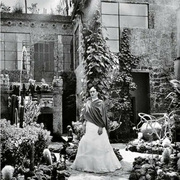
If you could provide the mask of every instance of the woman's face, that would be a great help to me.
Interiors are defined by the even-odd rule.
[[[90,92],[90,96],[93,98],[94,98],[98,97],[98,93],[96,89],[93,87],[92,87],[89,92]]]

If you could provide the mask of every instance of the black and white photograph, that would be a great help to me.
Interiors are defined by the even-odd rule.
[[[0,179],[5,180],[180,180],[180,0],[0,0],[0,7],[0,102],[0,158]]]

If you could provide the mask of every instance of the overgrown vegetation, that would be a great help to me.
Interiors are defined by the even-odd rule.
[[[110,83],[109,74],[108,76],[109,71],[112,67],[114,60],[113,55],[110,51],[103,36],[102,31],[102,27],[100,17],[100,13],[101,12],[97,11],[94,16],[92,20],[93,21],[88,24],[83,24],[83,28],[82,32],[83,38],[83,47],[84,55],[83,53],[84,59],[85,74],[87,86],[85,94],[87,96],[90,84],[96,86],[99,93],[102,99],[107,99],[108,97],[108,92],[110,87]]]
[[[17,2],[13,8],[12,13],[22,14],[23,12],[23,5],[19,2]]]
[[[34,162],[36,165],[40,162],[43,155],[43,150],[48,147],[49,144],[51,140],[50,132],[44,129],[42,124],[40,125],[36,123],[32,123],[31,125],[27,125],[26,127],[22,128],[20,128],[14,125],[11,125],[10,122],[5,119],[1,119],[0,123],[1,133],[0,131],[1,143],[1,168],[2,168],[6,165],[11,165],[14,167],[19,165],[20,166],[23,162],[23,160],[28,159],[30,160],[31,157],[32,143],[34,143]]]
[[[118,55],[119,61],[119,71],[117,71],[113,78],[112,85],[111,83],[110,103],[110,107],[109,111],[112,112],[112,116],[110,118],[118,122],[122,122],[122,124],[119,129],[118,129],[114,132],[115,136],[114,138],[118,141],[123,137],[126,138],[129,136],[130,130],[132,126],[131,120],[132,114],[132,100],[131,96],[130,91],[134,91],[136,89],[136,85],[133,81],[133,79],[131,73],[132,69],[136,67],[137,66],[139,62],[139,58],[138,58],[131,54],[130,50],[129,49],[129,38],[130,32],[128,29],[124,29],[122,33],[121,45],[120,49],[121,49]]]

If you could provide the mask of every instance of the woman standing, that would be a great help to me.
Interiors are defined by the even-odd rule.
[[[75,160],[72,165],[72,169],[83,171],[99,173],[112,172],[116,170],[121,168],[121,165],[113,150],[112,146],[110,144],[107,132],[107,116],[105,106],[103,101],[98,98],[98,93],[95,87],[91,87],[89,93],[90,91],[90,97],[87,101],[83,112],[83,119],[85,119],[84,124],[85,122],[85,132],[84,136],[80,140],[78,149],[77,154]]]

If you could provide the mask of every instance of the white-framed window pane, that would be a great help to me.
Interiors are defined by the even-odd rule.
[[[102,14],[118,14],[118,4],[116,3],[114,3],[102,2]]]
[[[107,42],[107,46],[109,46],[111,52],[119,52],[119,41],[114,41],[108,40]]]
[[[4,37],[4,33],[0,33],[1,42],[2,40],[3,42],[5,38]]]
[[[103,35],[106,37],[108,37],[108,39],[118,40],[119,38],[119,28],[104,28],[102,29],[103,31]]]
[[[114,15],[102,15],[102,24],[103,26],[112,27],[118,27],[118,16]]]
[[[119,3],[119,9],[120,15],[128,15],[143,16],[147,16],[148,14],[148,6],[145,4],[137,4],[123,3]]]
[[[120,27],[135,28],[148,28],[148,18],[146,17],[141,17],[125,16],[120,16]]]
[[[5,63],[2,59],[0,65],[1,70],[4,69],[4,63]]]
[[[17,68],[15,68],[16,64],[15,61],[5,61],[5,69],[9,70],[13,70]]]
[[[12,52],[8,51],[10,52],[6,51],[5,54],[5,60],[10,61],[8,60],[12,60],[16,61],[17,57],[17,53],[16,52]]]
[[[16,41],[16,34],[14,33],[5,33],[5,41],[11,41],[9,42]]]
[[[5,50],[8,51],[16,51],[17,50],[17,46],[16,42],[5,42]]]
[[[0,50],[4,50],[5,49],[5,45],[3,41],[1,41],[0,48]]]
[[[4,60],[4,51],[2,51],[0,52],[1,54],[1,60]]]

